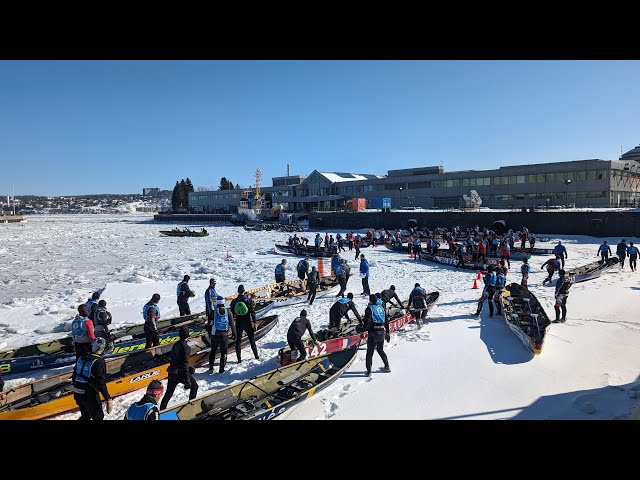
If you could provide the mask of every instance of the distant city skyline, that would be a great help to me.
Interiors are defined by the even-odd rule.
[[[222,176],[246,188],[253,184],[256,167],[263,171],[263,185],[271,185],[271,177],[284,176],[289,162],[292,174],[309,175],[314,169],[385,175],[388,169],[443,165],[445,171],[494,169],[501,166],[587,159],[615,159],[640,143],[637,115],[640,110],[640,61],[233,61],[0,61],[0,199],[15,190],[16,195],[67,196],[107,193],[133,194],[151,186],[170,191],[177,180],[190,178],[195,187],[217,187]]]

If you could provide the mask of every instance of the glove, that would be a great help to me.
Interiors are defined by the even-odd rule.
[[[191,386],[191,382],[190,381],[185,383],[184,384],[184,390],[190,390]]]
[[[386,342],[390,342],[390,335],[389,333],[385,333],[385,340]]]
[[[110,398],[106,400],[106,408],[107,414],[110,414],[112,412],[113,408],[113,402],[111,398]]]

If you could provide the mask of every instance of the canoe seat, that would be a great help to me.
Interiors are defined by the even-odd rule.
[[[238,401],[237,396],[232,393],[230,389],[222,390],[218,393],[205,398],[202,402],[201,407],[203,412],[208,412],[215,409],[217,410],[221,410]]]

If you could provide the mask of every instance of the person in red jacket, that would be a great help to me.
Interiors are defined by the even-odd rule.
[[[486,240],[480,239],[478,246],[478,261],[483,261],[481,262],[486,263],[486,261],[487,245]]]

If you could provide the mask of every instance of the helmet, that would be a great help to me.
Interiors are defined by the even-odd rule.
[[[560,269],[558,273],[560,277],[565,276],[566,273],[564,269],[561,269],[561,271]]]
[[[221,296],[217,296],[216,301],[216,305],[225,305],[225,301],[224,297]]]
[[[92,352],[99,355],[104,351],[107,345],[107,343],[105,339],[101,337],[97,337],[92,343]]]

